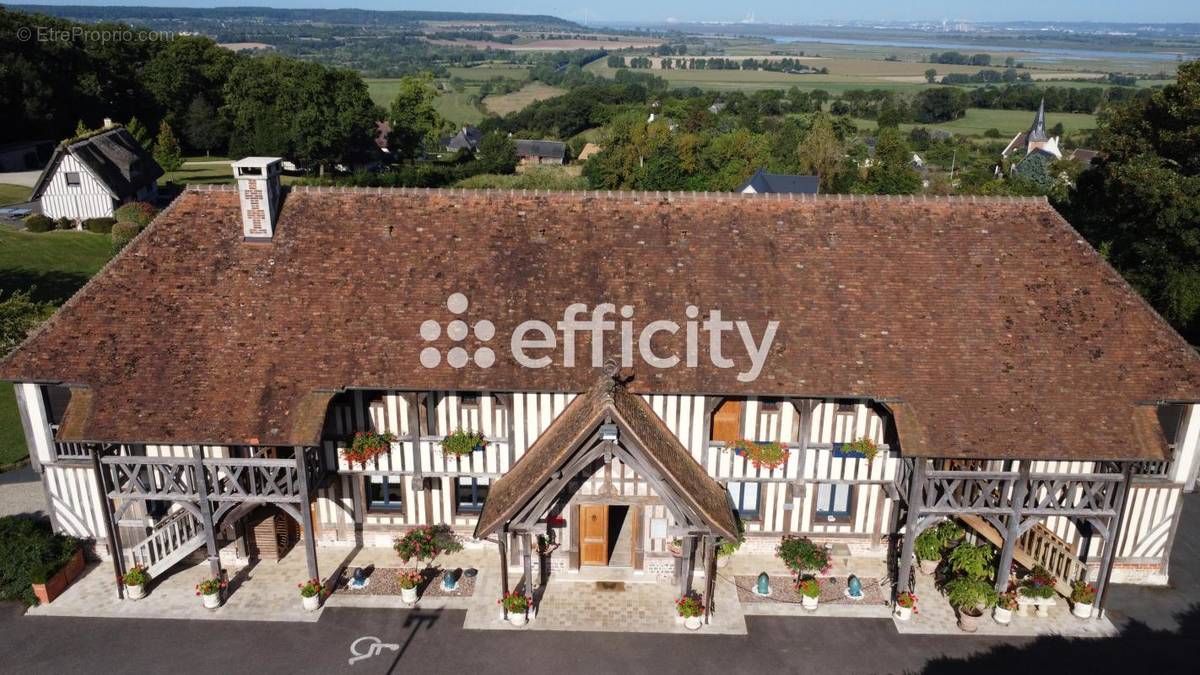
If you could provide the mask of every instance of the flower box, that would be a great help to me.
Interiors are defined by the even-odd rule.
[[[70,584],[81,575],[84,568],[84,560],[82,550],[77,548],[74,554],[62,568],[46,579],[45,583],[31,583],[32,590],[40,603],[49,603],[61,595]]]

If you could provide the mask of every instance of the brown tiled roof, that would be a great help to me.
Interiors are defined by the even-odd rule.
[[[637,330],[654,318],[683,322],[686,304],[749,322],[757,338],[768,319],[782,322],[761,378],[745,384],[734,377],[747,366],[736,333],[724,337],[734,368],[715,369],[702,349],[700,366],[654,369],[635,357],[631,392],[872,397],[897,409],[902,451],[933,456],[1135,458],[1160,456],[1164,441],[1139,432],[1137,406],[1151,401],[1200,399],[1200,362],[1195,354],[1043,200],[638,193],[597,194],[293,188],[282,207],[276,240],[268,245],[243,243],[235,191],[212,188],[185,194],[0,367],[0,378],[22,381],[60,381],[92,390],[63,439],[195,443],[310,443],[317,440],[315,394],[349,387],[446,390],[586,391],[595,377],[593,368],[561,366],[561,348],[550,368],[522,369],[509,354],[507,336],[525,319],[556,323],[569,303],[633,305]],[[429,344],[419,336],[423,320],[448,325],[447,298],[457,291],[469,297],[468,323],[488,319],[496,324],[494,367],[423,368],[419,352],[431,344],[445,354],[454,344],[445,333]],[[607,333],[606,354],[619,354],[616,331]],[[577,340],[580,364],[590,353],[585,334]],[[462,345],[472,350],[482,344],[470,336]]]
[[[620,443],[651,466],[683,506],[715,532],[729,540],[737,539],[736,526],[725,490],[696,462],[641,396],[632,394],[608,377],[603,378],[581,396],[577,396],[537,439],[509,472],[491,484],[477,523],[474,537],[483,538],[498,530],[539,494],[555,473],[563,468],[598,427],[610,419],[621,428]]]

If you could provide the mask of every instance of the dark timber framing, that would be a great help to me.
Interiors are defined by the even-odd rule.
[[[217,536],[225,519],[241,517],[257,504],[271,504],[289,515],[303,528],[307,568],[310,578],[319,578],[314,528],[311,510],[311,495],[327,470],[319,447],[295,446],[291,458],[275,459],[252,451],[250,458],[205,457],[205,446],[191,446],[191,457],[149,457],[120,454],[124,446],[112,444],[97,444],[90,447],[95,478],[103,493],[104,512],[103,517],[110,555],[118,581],[118,597],[123,597],[124,550],[114,524],[134,503],[150,500],[168,501],[187,511],[201,523],[205,537],[206,555],[213,578],[223,578]],[[122,506],[114,507],[118,499]]]
[[[997,460],[932,460],[920,457],[905,458],[904,477],[898,477],[905,516],[894,593],[912,589],[913,550],[916,537],[926,528],[947,517],[976,516],[983,518],[1003,536],[994,587],[999,591],[1007,590],[1009,583],[1009,572],[1017,543],[1021,536],[1049,516],[1060,516],[1088,524],[1104,541],[1097,586],[1098,598],[1097,609],[1103,612],[1122,519],[1126,509],[1135,462],[1097,462],[1091,473],[1033,472],[1030,460],[1015,460],[1001,470],[992,470],[994,465],[1007,463]]]

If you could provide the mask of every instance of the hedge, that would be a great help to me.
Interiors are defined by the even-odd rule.
[[[127,223],[134,223],[142,227],[148,225],[153,219],[157,213],[157,209],[151,204],[144,202],[130,202],[118,208],[114,213],[115,221]]]
[[[131,222],[117,222],[111,227],[112,249],[114,253],[121,250],[127,244],[141,231],[141,226]]]
[[[54,227],[54,220],[42,214],[33,214],[24,219],[25,226],[28,231],[40,233],[51,231]]]
[[[63,216],[54,221],[56,229],[61,230],[72,230],[76,228],[75,222],[73,219]]]
[[[0,519],[0,600],[23,602],[27,605],[36,605],[38,601],[32,591],[31,584],[48,578],[68,563],[79,546],[79,541],[69,536],[53,533],[47,523],[21,516],[7,516]]]
[[[114,224],[117,222],[115,218],[104,217],[100,218],[91,218],[83,221],[83,228],[91,232],[106,234],[111,232]]]

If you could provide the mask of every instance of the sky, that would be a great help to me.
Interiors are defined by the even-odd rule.
[[[1200,22],[1200,2],[1193,0],[1007,0],[856,0],[848,2],[803,3],[796,0],[747,0],[735,3],[712,0],[573,0],[410,0],[399,2],[392,0],[186,0],[18,0],[19,4],[92,5],[140,5],[198,7],[219,6],[253,6],[323,8],[353,7],[380,10],[419,9],[423,10],[476,11],[528,14],[548,14],[576,21],[637,21],[654,22],[672,19],[683,21],[739,21],[751,15],[760,23],[841,20],[925,20],[958,19],[973,21],[1039,20],[1050,21],[1169,22]]]

